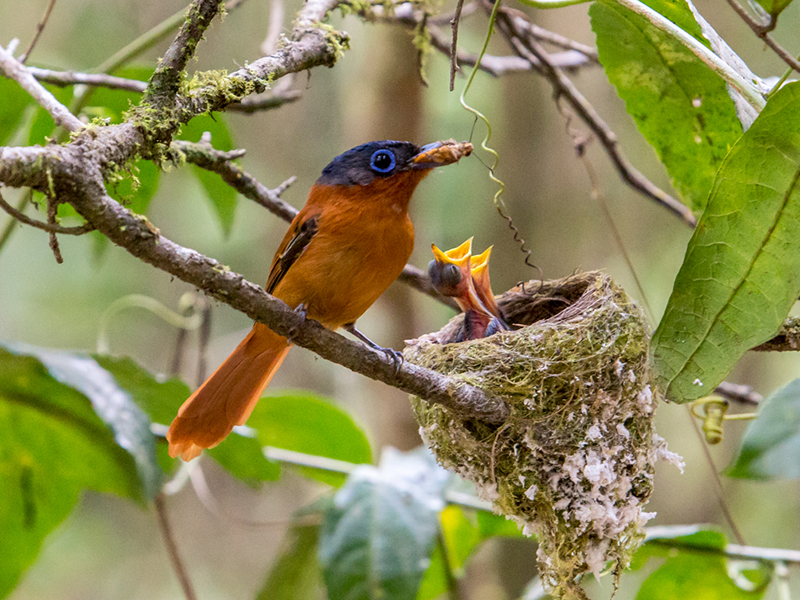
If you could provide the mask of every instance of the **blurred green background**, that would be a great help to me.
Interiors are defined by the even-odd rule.
[[[435,53],[428,62],[428,88],[420,83],[410,31],[334,15],[331,24],[350,33],[352,47],[333,69],[317,69],[294,78],[303,98],[278,110],[249,115],[225,114],[236,147],[248,150],[240,165],[272,188],[294,174],[298,180],[282,197],[299,209],[311,184],[331,158],[356,144],[375,139],[407,139],[421,144],[448,138],[479,142],[485,131],[457,102],[465,77],[457,78],[456,93],[448,92],[448,59]],[[467,99],[491,120],[507,208],[546,278],[561,277],[579,269],[606,269],[634,298],[642,299],[596,200],[546,81],[529,72],[497,79],[479,73]],[[190,287],[112,247],[96,258],[90,238],[60,238],[65,264],[56,265],[45,233],[19,225],[0,256],[0,338],[48,347],[95,350],[100,316],[115,299],[135,293],[148,295],[173,308]],[[152,513],[115,498],[87,493],[77,511],[47,540],[41,556],[11,597],[15,600],[49,598],[122,599],[181,597]],[[200,598],[251,598],[260,587],[293,511],[322,494],[324,489],[291,473],[256,492],[231,478],[208,460],[203,471],[225,514],[210,514],[188,486],[168,501],[177,539]],[[449,249],[473,235],[478,252],[493,243],[492,280],[496,294],[534,276],[491,200],[496,190],[482,161],[475,156],[433,174],[418,188],[411,210],[418,238],[412,264],[426,268],[431,242]],[[214,258],[261,284],[287,224],[241,197],[231,234],[226,238],[199,183],[188,167],[166,171],[147,214],[168,238]],[[60,0],[29,63],[59,69],[88,70],[186,4],[176,0]],[[596,141],[588,152],[656,320],[663,311],[691,231],[668,212],[624,186]],[[408,450],[421,443],[405,394],[325,362],[303,349],[294,349],[268,391],[304,387],[332,397],[366,429],[376,452],[386,444]],[[670,466],[660,466],[649,510],[657,511],[656,525],[707,522],[725,525],[702,450],[684,407],[661,405],[657,430],[688,463],[683,476]],[[729,503],[748,544],[791,548],[800,546],[798,482],[758,483],[722,479]],[[258,58],[271,10],[267,0],[252,0],[212,26],[190,69],[234,69]],[[441,327],[453,312],[405,286],[396,283],[358,324],[376,342],[400,349],[404,340]],[[534,546],[518,540],[491,541],[472,559],[464,587],[467,599],[513,599],[534,573]],[[670,189],[666,173],[634,125],[600,67],[588,67],[573,79],[615,132],[632,163],[663,189]],[[150,314],[134,308],[117,316],[108,332],[113,354],[131,356],[155,373],[168,371],[176,333]],[[782,74],[784,66],[720,0],[696,1],[698,9],[761,77]],[[764,396],[800,374],[800,358],[793,354],[750,354],[728,379],[751,385]],[[26,47],[47,4],[47,0],[0,0],[0,44],[18,36]],[[215,302],[209,360],[212,368],[221,362],[251,327],[248,318]],[[587,44],[594,44],[585,5],[545,12],[521,7],[540,25]],[[460,47],[477,53],[486,30],[486,19],[477,13],[461,25]],[[800,8],[796,3],[783,14],[775,37],[793,49],[800,26]],[[724,442],[710,451],[719,470],[730,461],[745,425],[728,425]],[[194,343],[187,357],[184,379],[195,386]],[[167,45],[163,42],[136,62],[151,66]],[[291,0],[286,5],[285,33],[301,3]],[[501,41],[494,40],[489,52],[508,53]],[[8,190],[3,196],[15,205],[21,192]],[[629,597],[625,586],[617,597]]]

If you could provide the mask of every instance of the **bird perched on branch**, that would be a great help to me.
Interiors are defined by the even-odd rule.
[[[418,183],[435,167],[452,164],[471,153],[473,145],[450,140],[418,147],[408,142],[378,141],[356,147],[338,156],[327,166],[311,189],[306,204],[293,220],[272,261],[266,291],[331,329],[344,327],[373,347],[379,348],[355,329],[354,323],[401,273],[413,250],[414,232],[408,213],[409,202]],[[257,322],[249,334],[220,366],[181,406],[167,433],[170,455],[189,460],[199,455],[203,449],[216,446],[229,434],[234,426],[244,424],[264,390],[282,363],[291,345],[290,341]]]
[[[432,248],[435,259],[429,262],[428,273],[433,286],[440,294],[453,298],[464,313],[464,324],[463,331],[458,341],[482,338],[501,330],[511,330],[497,304],[490,285],[488,266],[492,246],[478,256],[472,256],[472,237],[458,247],[443,252],[433,243]]]

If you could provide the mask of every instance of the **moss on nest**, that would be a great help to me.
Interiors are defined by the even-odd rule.
[[[423,438],[443,465],[475,483],[482,497],[492,501],[498,511],[519,523],[527,534],[536,534],[540,543],[538,558],[543,581],[560,597],[586,597],[575,578],[588,571],[599,573],[610,563],[619,574],[642,539],[641,526],[654,515],[642,511],[652,489],[654,464],[660,455],[677,460],[653,429],[655,402],[648,356],[649,335],[644,317],[636,304],[604,274],[590,271],[552,282],[532,281],[497,298],[510,323],[525,325],[518,330],[460,343],[448,343],[456,338],[463,317],[457,316],[439,332],[411,341],[405,351],[406,360],[471,384],[503,398],[510,408],[510,417],[501,425],[460,418],[438,405],[412,399]]]

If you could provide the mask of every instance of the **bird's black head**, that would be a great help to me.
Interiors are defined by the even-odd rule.
[[[335,158],[326,166],[316,183],[324,185],[364,186],[368,185],[378,178],[387,178],[399,172],[418,167],[412,160],[424,150],[410,142],[386,140],[366,143],[346,151]]]

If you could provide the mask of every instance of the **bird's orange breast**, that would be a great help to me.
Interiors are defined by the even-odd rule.
[[[274,295],[293,307],[303,303],[310,317],[333,329],[356,321],[377,299],[401,273],[413,250],[414,230],[407,211],[409,199],[421,176],[407,182],[395,180],[386,190],[374,185],[349,188],[315,186],[305,210],[317,214],[318,233],[275,289]]]

